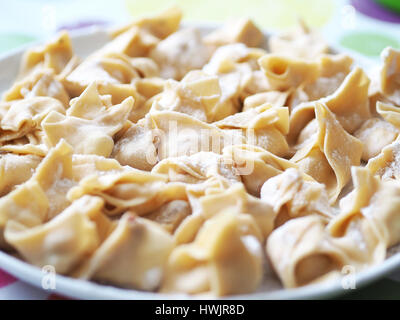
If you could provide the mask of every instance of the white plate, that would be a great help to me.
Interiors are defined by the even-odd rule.
[[[166,295],[119,288],[71,278],[59,275],[55,275],[55,281],[56,287],[53,291],[69,297],[84,299],[188,299],[194,298],[186,295]],[[252,294],[225,297],[231,299],[311,299],[333,297],[350,291],[343,289],[341,281],[333,281],[328,283],[308,286],[296,289],[283,289],[275,282],[269,283],[262,288],[268,288],[268,291],[262,289]],[[0,267],[17,278],[42,289],[42,281],[45,274],[38,268],[22,261],[0,250]],[[107,32],[98,28],[90,28],[80,32],[72,32],[71,36],[75,51],[79,56],[84,57],[99,48],[109,40]],[[0,92],[4,92],[13,82],[17,73],[22,55],[28,47],[24,47],[0,57]],[[356,288],[359,288],[377,279],[400,269],[400,254],[396,253],[380,265],[355,275]],[[200,25],[201,31],[211,30],[211,25]],[[365,65],[365,60],[360,62]]]

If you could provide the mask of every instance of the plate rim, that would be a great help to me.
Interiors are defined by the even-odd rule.
[[[166,294],[142,291],[131,289],[126,289],[94,282],[56,274],[55,279],[56,289],[43,289],[42,284],[42,280],[47,273],[43,273],[39,267],[30,264],[0,250],[0,266],[3,270],[22,281],[30,284],[42,290],[52,293],[57,293],[72,298],[92,300],[193,300],[204,299],[204,297],[200,296],[184,294]],[[205,299],[222,300],[279,300],[308,299],[322,299],[329,298],[354,292],[363,287],[380,278],[388,275],[400,266],[400,254],[395,254],[387,259],[379,265],[367,269],[355,275],[356,289],[343,289],[341,279],[331,281],[326,283],[314,284],[302,287],[291,289],[282,289],[270,291],[219,297],[213,297],[207,296]]]

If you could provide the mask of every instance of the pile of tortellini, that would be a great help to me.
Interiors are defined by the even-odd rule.
[[[272,272],[287,289],[342,277],[342,268],[352,266],[357,272],[383,262],[388,248],[400,242],[400,53],[390,47],[383,51],[380,69],[368,75],[345,54],[333,54],[318,34],[301,24],[296,30],[267,38],[249,19],[234,20],[207,34],[191,27],[180,27],[182,12],[174,7],[154,16],[142,18],[111,32],[111,41],[84,59],[75,56],[68,33],[64,32],[48,44],[28,50],[24,55],[17,80],[3,95],[0,105],[0,248],[40,267],[51,265],[60,274],[127,288],[165,293],[178,293],[220,296],[255,292]]]

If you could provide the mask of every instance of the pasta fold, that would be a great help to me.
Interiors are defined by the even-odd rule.
[[[128,212],[123,215],[115,228],[87,262],[75,274],[78,278],[91,279],[104,282],[110,282],[125,287],[151,291],[158,288],[163,278],[165,265],[169,254],[173,247],[173,241],[171,236],[157,224],[148,220],[138,217],[133,214]]]
[[[228,211],[223,212],[208,220],[200,229],[193,243],[179,245],[172,252],[168,259],[165,276],[160,292],[183,292],[193,294],[209,294],[218,296],[251,292],[259,286],[262,278],[262,262],[261,235],[253,219],[248,215],[237,215]]]
[[[350,179],[350,168],[355,165],[359,165],[363,149],[363,146],[361,142],[346,132],[334,115],[324,104],[316,102],[315,107],[316,119],[311,122],[312,130],[306,127],[300,137],[298,144],[296,147],[297,151],[291,159],[291,161],[297,164],[299,168],[319,182],[324,184],[327,189],[330,201],[335,202],[340,192]]]
[[[52,265],[57,273],[66,274],[70,272],[75,268],[97,248],[100,242],[100,236],[97,224],[102,223],[101,214],[101,209],[103,202],[100,198],[86,196],[74,202],[56,217],[47,223],[29,228],[24,225],[13,220],[7,224],[5,232],[5,239],[10,244],[29,262],[40,267],[48,265]]]
[[[59,33],[55,39],[48,43],[42,46],[40,46],[27,50],[23,56],[18,76],[18,81],[37,70],[48,68],[53,70],[56,75],[60,74],[72,59],[74,55],[70,38],[67,32],[64,31]]]
[[[400,83],[399,79],[400,69],[400,51],[389,47],[382,51],[381,55],[381,59],[383,63],[380,73],[380,89],[384,96],[394,103],[398,106],[400,105]]]

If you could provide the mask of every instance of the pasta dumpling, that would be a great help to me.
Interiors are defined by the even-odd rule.
[[[332,94],[326,97],[319,99],[318,102],[324,103],[335,116],[345,130],[352,134],[361,126],[364,121],[368,120],[371,116],[369,105],[368,89],[370,81],[362,69],[357,67],[348,74],[343,82],[337,90]],[[311,120],[315,118],[315,114],[314,110],[315,102],[306,102],[295,107],[290,116],[290,130],[288,138],[291,143],[295,143],[299,133]]]
[[[313,129],[308,132],[307,127],[303,129],[305,133],[303,137],[300,133],[300,139],[296,147],[297,151],[291,159],[292,162],[296,163],[301,170],[309,175],[319,182],[324,184],[327,189],[330,201],[335,202],[340,192],[350,179],[350,167],[359,165],[363,149],[362,143],[345,131],[333,114],[324,104],[316,102],[315,109],[316,119],[311,122]]]
[[[172,157],[160,161],[152,170],[153,173],[164,174],[168,176],[168,181],[177,182],[183,182],[189,184],[201,183],[212,177],[219,177],[227,180],[231,184],[241,181],[234,168],[232,162],[222,156],[212,152],[200,152],[190,156]]]
[[[182,17],[182,12],[179,7],[173,6],[159,13],[152,16],[149,16],[138,19],[129,24],[123,26],[112,31],[111,35],[115,38],[117,36],[132,28],[138,27],[155,36],[160,39],[163,39],[170,35],[178,30]]]
[[[22,137],[41,129],[41,124],[44,118],[51,112],[57,112],[61,114],[65,114],[65,108],[58,100],[48,97],[34,97],[25,99],[12,101],[2,117],[0,123],[0,142],[8,142]]]
[[[241,43],[234,43],[218,47],[211,57],[207,64],[204,65],[202,69],[205,73],[213,75],[218,75],[222,93],[222,101],[228,102],[237,106],[240,101],[253,94],[266,91],[271,89],[267,79],[261,70],[257,61],[267,53],[264,49],[258,48],[250,48]]]
[[[148,220],[138,217],[131,213],[125,213],[121,218],[117,225],[91,257],[75,274],[78,278],[91,279],[118,284],[119,286],[151,291],[158,288],[163,278],[165,265],[169,254],[173,248],[174,244],[171,236],[157,224]]]
[[[307,60],[292,58],[280,55],[272,54],[267,54],[259,59],[259,63],[267,78],[271,86],[271,89],[283,91],[309,83],[314,82],[319,75],[319,66],[317,62],[312,62]]]
[[[33,97],[49,97],[54,98],[60,101],[65,108],[68,107],[70,98],[64,87],[60,81],[55,77],[53,69],[39,69],[16,83],[8,90],[3,94],[3,101],[11,101],[30,98]]]
[[[148,172],[131,168],[129,169],[116,172],[112,170],[104,172],[97,172],[82,179],[77,186],[68,191],[67,198],[73,201],[85,195],[101,196],[107,203],[105,210],[108,215],[115,216],[129,209],[133,210],[138,214],[142,215],[150,212],[156,209],[168,201],[180,199],[185,200],[186,196],[185,189],[181,184],[167,183],[165,175],[156,174],[152,174]]]
[[[308,28],[301,20],[299,26],[294,30],[280,34],[272,35],[269,39],[268,43],[271,53],[292,56],[296,58],[310,59],[315,59],[321,55],[329,52],[329,48],[327,44],[317,32]]]
[[[268,237],[273,228],[273,222],[276,215],[271,206],[268,202],[248,194],[242,184],[234,184],[228,188],[222,189],[217,189],[204,195],[198,199],[198,204],[199,210],[195,214],[200,214],[207,220],[212,217],[223,211],[229,211],[233,213],[250,215],[255,221],[260,230],[263,242]],[[195,208],[197,206],[191,205]]]
[[[382,51],[381,57],[383,64],[380,74],[380,89],[383,94],[391,101],[393,101],[396,105],[400,106],[400,83],[399,79],[400,69],[400,51],[389,47]]]
[[[52,265],[58,273],[65,274],[72,271],[75,268],[97,248],[100,242],[100,232],[97,225],[104,223],[100,216],[103,202],[100,198],[86,196],[74,202],[56,217],[47,223],[30,228],[13,220],[7,224],[5,232],[5,239],[10,244],[29,262],[40,267],[48,265]]]
[[[195,69],[199,69],[208,61],[210,54],[209,50],[204,43],[200,33],[197,29],[191,28],[179,30],[158,43],[149,53],[149,57],[155,61],[160,67],[160,73],[163,78],[172,78],[178,80],[182,79],[187,72]]]
[[[164,91],[153,105],[150,111],[159,110],[167,110],[179,112],[191,115],[200,120],[206,122],[213,122],[224,118],[237,112],[237,108],[232,104],[224,103],[222,94],[223,95],[218,78],[219,77],[205,74],[200,71],[190,71],[179,83],[170,79],[165,84]]]
[[[124,124],[127,120],[130,112],[133,106],[133,101],[132,97],[125,99],[122,103],[112,106],[110,101],[103,102],[93,84],[76,100],[74,100],[66,115],[53,111],[46,117],[42,123],[46,141],[51,146],[55,146],[61,139],[65,139],[74,149],[77,154],[95,154],[108,157],[112,152],[114,144],[112,137],[123,128]]]
[[[318,215],[310,215],[288,221],[272,232],[267,241],[266,250],[268,256],[275,271],[286,288],[293,288],[309,284],[334,278],[339,278],[342,267],[347,263],[346,256],[333,244],[326,231],[326,224],[323,218]],[[290,237],[286,236],[290,233]]]
[[[264,37],[262,33],[254,23],[250,19],[242,18],[244,19],[233,20],[227,23],[222,27],[210,33],[206,36],[204,40],[208,45],[219,46],[235,43],[242,43],[249,47],[258,47],[263,43]]]
[[[377,156],[381,151],[384,147],[390,144],[398,137],[399,133],[399,129],[394,126],[389,122],[379,118],[376,117],[366,120],[361,127],[353,135],[360,140],[363,144],[363,149],[362,160],[367,161],[372,158]]]
[[[4,228],[9,220],[14,220],[19,223],[28,227],[32,227],[50,220],[58,214],[69,205],[69,201],[66,199],[65,194],[75,183],[72,179],[72,149],[62,140],[43,160],[37,167],[35,172],[28,180],[0,199],[0,233],[3,234]]]
[[[223,212],[208,220],[200,229],[193,243],[179,245],[172,251],[167,263],[165,277],[161,287],[161,292],[183,292],[193,294],[210,294],[218,296],[251,292],[259,286],[262,276],[262,267],[263,263],[260,231],[251,217],[247,215],[239,215],[228,212]],[[239,273],[242,277],[236,277]]]
[[[254,108],[253,108],[243,112],[237,113],[213,124],[222,129],[237,129],[242,130],[243,134],[246,138],[246,143],[258,146],[270,152],[279,156],[284,156],[288,153],[289,147],[285,137],[289,129],[289,113],[287,107],[276,107],[267,104]]]
[[[329,204],[328,196],[323,185],[313,181],[309,180],[295,168],[289,168],[277,176],[271,178],[264,183],[261,189],[260,195],[261,199],[271,205],[276,215],[274,225],[278,227],[291,219],[313,214],[318,214],[328,222],[334,215],[334,210]]]
[[[295,287],[340,276],[343,268],[349,265],[359,271],[383,261],[386,254],[386,249],[400,241],[399,235],[398,211],[400,186],[397,181],[389,181],[383,182],[369,172],[367,168],[354,167],[352,171],[354,190],[341,201],[341,212],[327,224],[320,216],[313,215],[289,221],[274,231],[269,238],[266,249],[274,267],[286,287]],[[285,235],[289,233],[295,238],[289,241]]]
[[[140,73],[135,67],[131,59],[127,56],[121,53],[111,52],[88,57],[80,64],[70,72],[63,77],[62,82],[71,97],[79,96],[92,82],[97,81],[106,84],[129,84],[134,79],[140,77]]]
[[[38,166],[42,159],[40,156],[28,154],[26,155],[22,155],[10,153],[7,153],[0,155],[0,194],[5,195],[11,191],[14,187],[28,180],[32,175],[34,170]]]
[[[61,74],[71,61],[73,61],[74,54],[70,38],[67,32],[63,31],[55,39],[45,45],[27,50],[22,59],[18,77],[19,81],[26,76],[37,70],[44,68],[49,68],[53,70],[56,75]]]
[[[233,165],[236,170],[236,173],[240,175],[247,191],[252,195],[259,196],[261,188],[264,182],[270,178],[279,174],[288,168],[297,168],[296,164],[283,158],[277,156],[270,152],[269,152],[262,148],[250,145],[236,145],[228,146],[223,150],[223,154],[226,159],[232,161]]]

